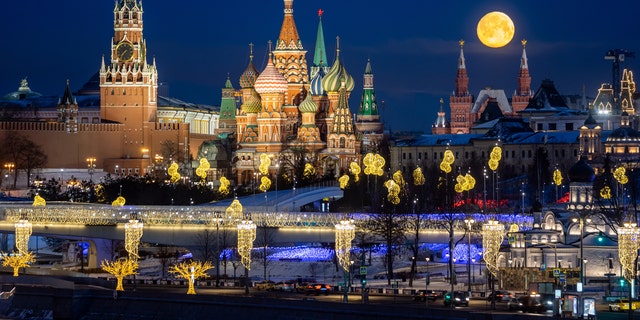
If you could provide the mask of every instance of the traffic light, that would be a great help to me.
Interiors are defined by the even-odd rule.
[[[366,276],[363,276],[361,279],[361,283],[362,287],[365,287],[367,282]]]
[[[623,287],[625,286],[625,279],[622,277],[620,277],[619,282],[620,282],[620,286]]]
[[[602,232],[599,232],[599,233],[596,239],[598,244],[602,244],[603,243],[605,238]]]

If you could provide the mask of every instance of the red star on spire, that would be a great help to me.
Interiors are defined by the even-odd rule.
[[[324,12],[322,9],[319,9],[318,12],[318,16],[321,17]]]

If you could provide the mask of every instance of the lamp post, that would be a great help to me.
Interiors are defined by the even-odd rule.
[[[471,227],[475,220],[471,218],[468,218],[464,220],[464,221],[467,227],[468,237],[468,250],[467,263],[468,285],[468,297],[471,297],[471,244]]]
[[[278,180],[279,168],[279,164],[277,161],[275,165],[276,169],[275,179],[276,181],[276,195],[275,210],[277,213],[278,209]]]
[[[425,290],[426,290],[428,291],[428,286],[430,283],[430,279],[429,266],[430,258],[428,257],[425,258],[426,262],[426,269],[425,286]],[[425,296],[426,305],[428,308],[428,297],[426,294],[427,292],[425,291]]]
[[[4,176],[8,178],[14,171],[15,167],[15,164],[11,162],[10,163],[6,163],[4,164],[4,168],[7,169],[8,173],[8,175]],[[9,190],[12,189],[12,186],[11,182],[9,182]],[[14,188],[16,186],[14,185],[13,185]],[[15,179],[14,180],[15,182]],[[9,194],[10,196],[10,193]]]
[[[88,172],[90,176],[90,182],[92,182],[92,178],[96,165],[96,158],[94,157],[90,157],[86,159],[87,164]]]
[[[582,217],[572,218],[573,223],[579,222],[580,234],[580,255],[579,259],[580,263],[580,281],[584,286],[585,282],[584,257],[583,253],[584,227],[585,219]],[[592,219],[587,218],[585,222],[590,223]]]
[[[219,244],[220,240],[219,230],[220,224],[224,221],[220,212],[214,212],[214,216],[213,221],[216,225],[216,268],[216,287],[219,287],[220,271],[219,264],[220,266],[220,248]]]
[[[339,264],[343,268],[344,274],[344,285],[343,302],[348,303],[348,275],[351,265],[350,254],[352,241],[355,236],[355,226],[352,219],[342,219],[339,223],[335,225],[335,251]]]

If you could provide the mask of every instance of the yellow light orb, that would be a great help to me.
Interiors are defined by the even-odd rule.
[[[485,45],[492,48],[498,48],[503,47],[511,41],[515,33],[515,27],[513,22],[507,14],[501,12],[495,11],[494,12],[490,12],[483,16],[478,23],[477,28],[477,34],[480,41]]]

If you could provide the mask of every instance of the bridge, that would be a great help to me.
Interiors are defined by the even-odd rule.
[[[117,206],[75,203],[50,203],[43,207],[33,207],[30,202],[18,203],[4,203],[0,209],[0,232],[11,234],[15,232],[15,223],[26,218],[32,225],[32,235],[47,236],[62,236],[68,239],[82,239],[90,244],[88,268],[97,267],[100,261],[111,257],[114,240],[123,240],[125,236],[125,225],[134,219],[143,223],[142,242],[187,247],[196,247],[196,236],[205,230],[235,234],[239,218],[225,212],[233,200],[227,200],[204,205],[184,206]],[[335,241],[335,225],[341,220],[347,217],[357,222],[369,219],[375,214],[367,213],[305,212],[293,211],[295,204],[305,204],[328,198],[340,198],[343,191],[336,187],[280,191],[276,197],[275,192],[252,195],[238,199],[243,207],[243,213],[253,221],[258,228],[268,228],[274,241],[269,246],[285,243],[331,243]],[[439,222],[444,216],[440,214],[423,214],[420,227],[423,233],[429,233],[429,241],[447,243],[447,233]],[[533,222],[516,215],[504,215],[498,218],[506,223],[517,223],[523,227],[531,227]],[[464,231],[464,220],[467,214],[447,214],[455,220],[454,227],[461,235]],[[490,219],[489,215],[475,214],[474,219],[480,222]]]

